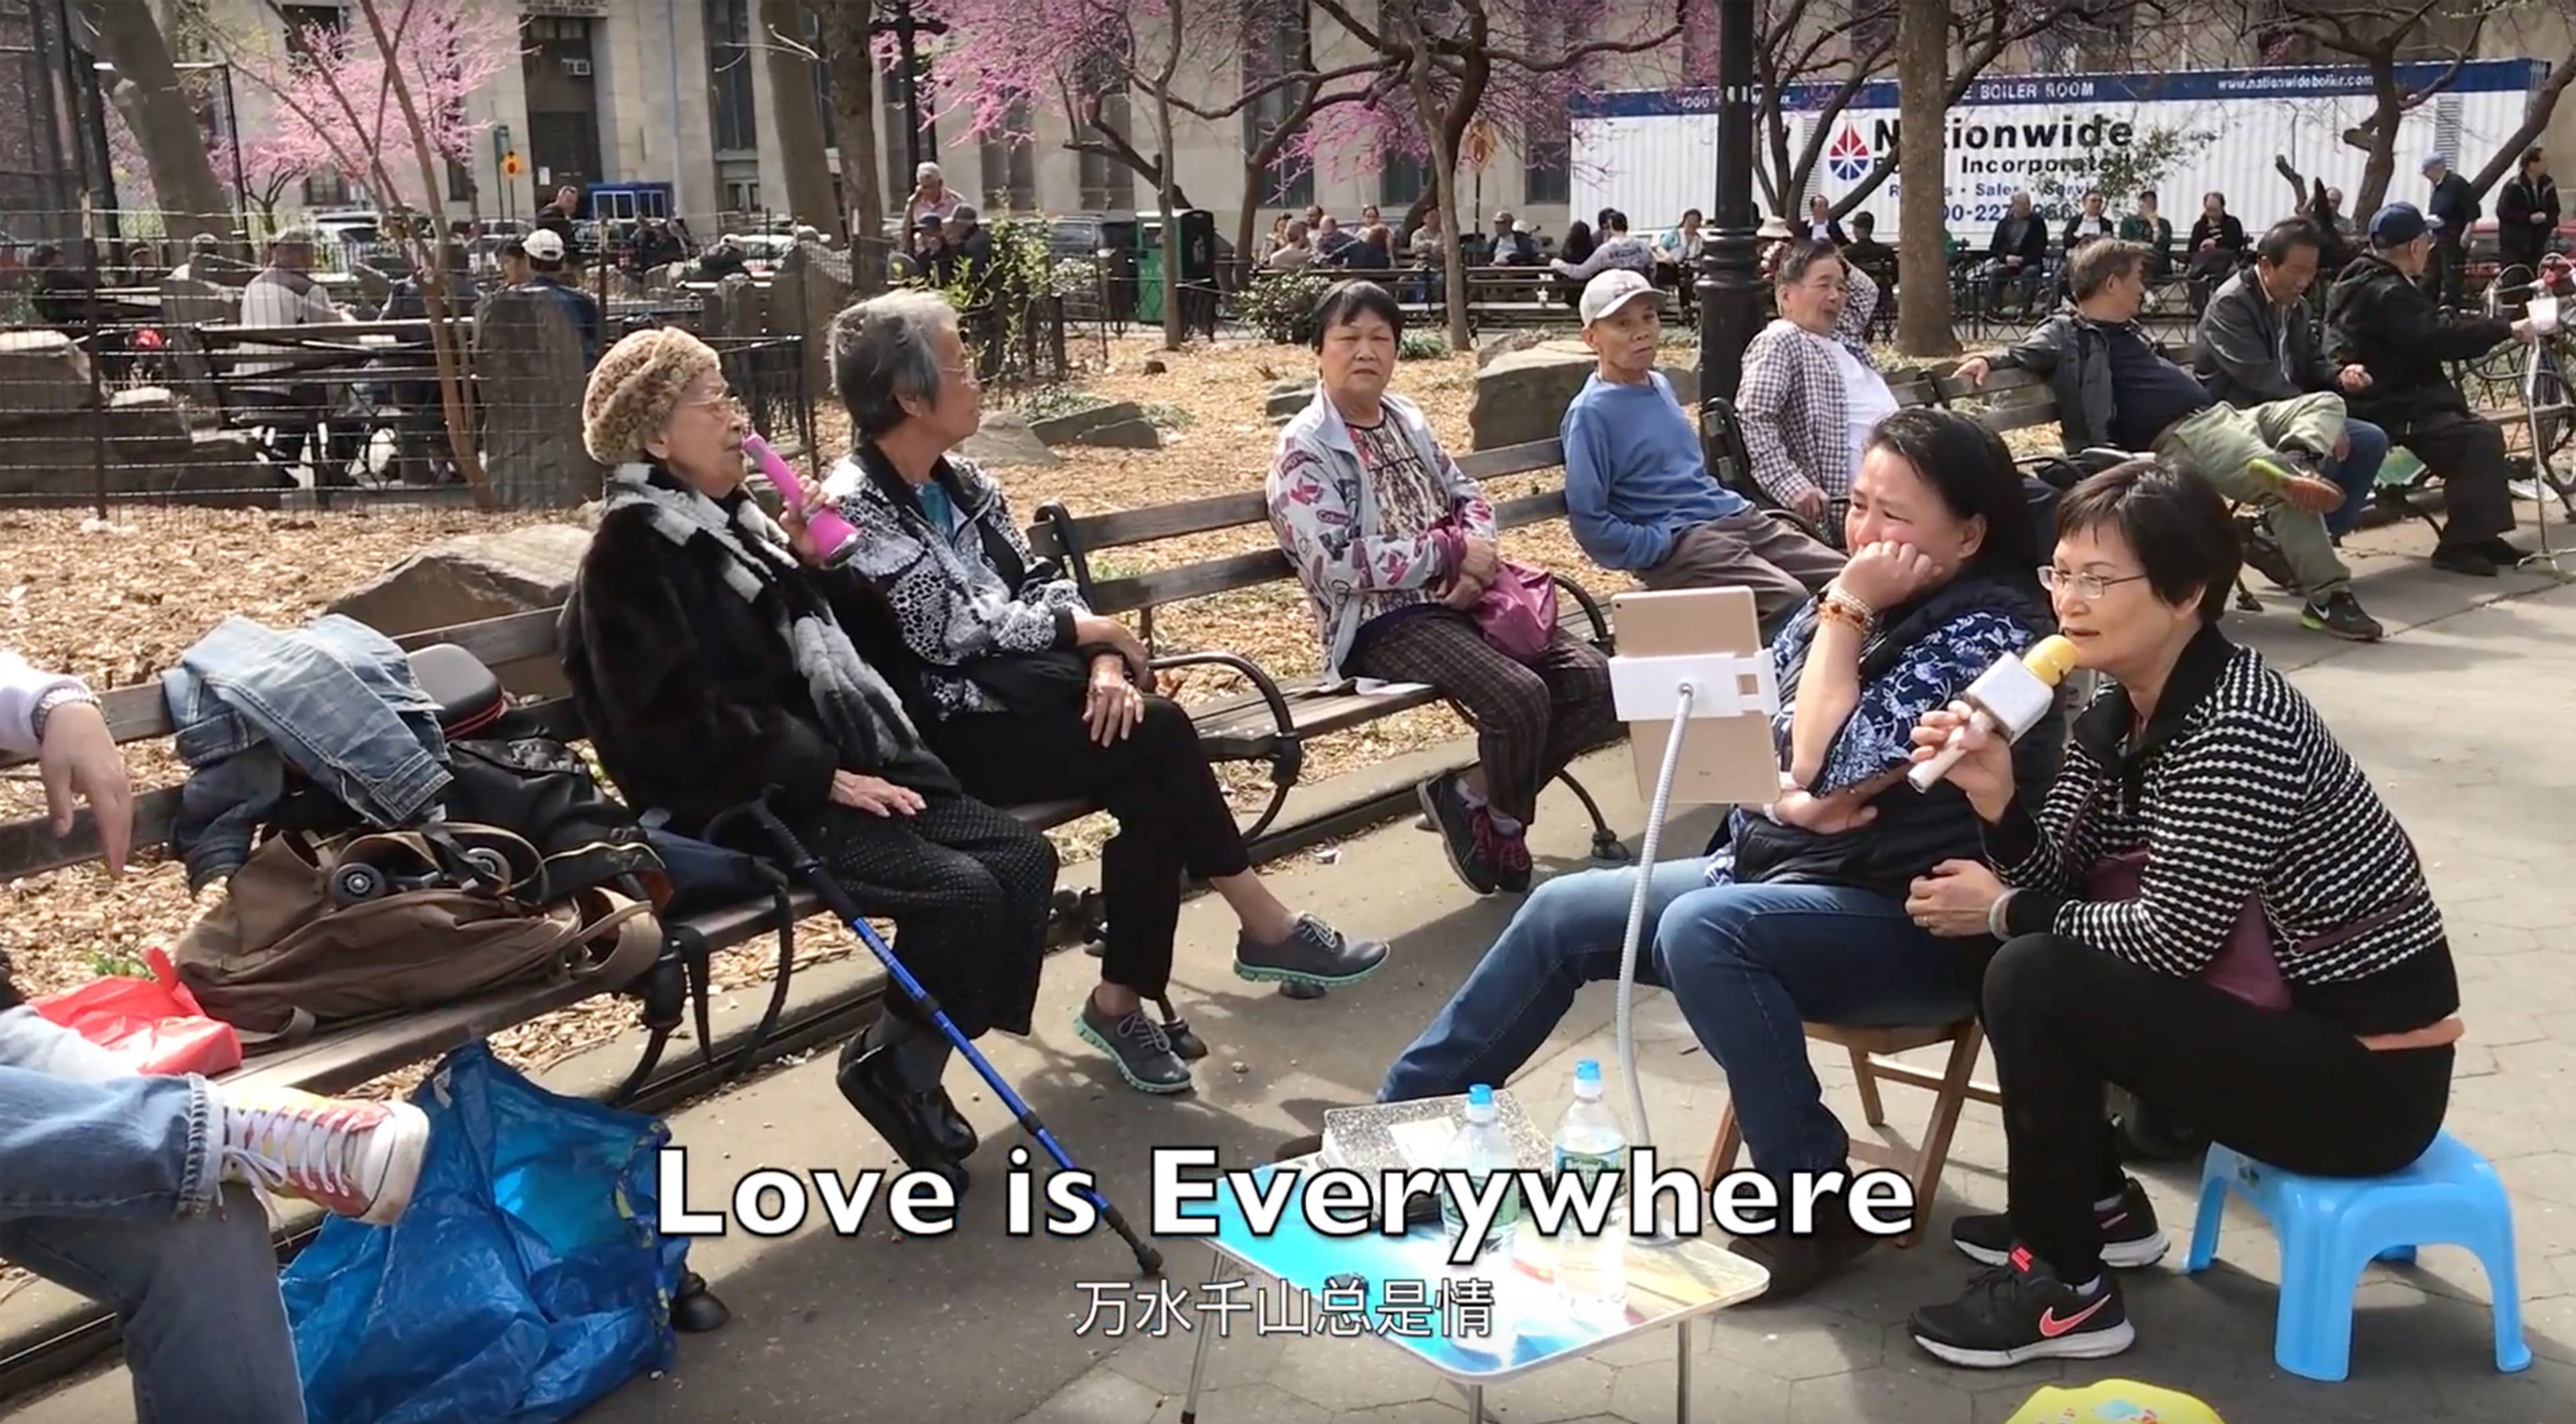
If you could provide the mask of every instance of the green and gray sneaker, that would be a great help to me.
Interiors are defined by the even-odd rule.
[[[1095,997],[1087,996],[1077,1015],[1077,1030],[1084,1040],[1108,1055],[1121,1077],[1137,1091],[1160,1095],[1183,1093],[1194,1086],[1191,1071],[1175,1052],[1166,1031],[1140,1008],[1113,1018],[1099,1008]]]

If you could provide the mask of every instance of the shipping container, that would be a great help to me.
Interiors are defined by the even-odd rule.
[[[2111,157],[2169,133],[2174,156],[2155,185],[2178,235],[2190,227],[2206,191],[2225,193],[2231,211],[2254,231],[2291,213],[2294,203],[2274,157],[2349,194],[2358,189],[2366,156],[2341,138],[2375,109],[2367,70],[2350,66],[1990,77],[1947,112],[1946,205],[1951,234],[1982,247],[2017,191],[2033,190],[2042,210],[2062,224]],[[1617,207],[1639,231],[1672,226],[1687,207],[1713,211],[1716,90],[1614,91],[1578,98],[1572,122],[1571,210],[1586,221],[1602,207]],[[2528,96],[2546,77],[2543,61],[2504,59],[2467,62],[2439,93],[2407,114],[2401,124],[2388,200],[2424,201],[2421,160],[2440,150],[2473,174],[2518,127]],[[1795,156],[1820,122],[1829,131],[1809,189],[1839,203],[1898,142],[1897,86],[1884,80],[1865,85],[1840,114],[1819,113],[1839,85],[1791,85],[1781,115],[1790,153]],[[1892,175],[1862,202],[1884,240],[1898,232],[1901,175]],[[2412,89],[2434,83],[2448,65],[2398,65],[2400,83]],[[2105,193],[2114,218],[2131,209],[2131,194]],[[1769,137],[1756,134],[1757,162],[1767,161]],[[1804,192],[1786,205],[1803,213]]]

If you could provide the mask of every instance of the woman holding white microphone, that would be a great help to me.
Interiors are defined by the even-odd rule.
[[[2446,1112],[2460,997],[2442,921],[2408,837],[2305,698],[2257,654],[2229,643],[2217,626],[2238,567],[2226,506],[2208,484],[2139,460],[2080,483],[2061,504],[2054,562],[2040,573],[2079,662],[2111,683],[2076,720],[2058,779],[2037,799],[2017,787],[2007,742],[1954,703],[1914,731],[1917,761],[1930,761],[1957,736],[1966,753],[1946,773],[1983,822],[1984,861],[1947,861],[1913,886],[1907,912],[1933,934],[2005,940],[1982,981],[1985,1028],[1994,1049],[2009,1147],[2009,1213],[1959,1219],[1954,1244],[1990,1269],[1956,1302],[1914,1312],[1911,1333],[1927,1351],[1956,1364],[1996,1369],[2034,1358],[2116,1355],[2134,1340],[2110,1267],[2150,1265],[2167,1247],[2142,1189],[2122,1174],[2102,1107],[2106,1082],[2190,1117],[2227,1145],[2290,1172],[2367,1177],[2402,1169],[2432,1144]]]

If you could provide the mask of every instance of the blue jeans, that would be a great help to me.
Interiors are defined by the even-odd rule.
[[[223,1185],[217,1109],[201,1077],[129,1075],[73,1034],[23,1007],[0,1014],[0,1256],[117,1311],[140,1424],[183,1420],[222,1424],[278,1424],[305,1418],[296,1361],[265,1210],[248,1189]]]
[[[1656,867],[1647,901],[1654,942],[1639,958],[1638,979],[1670,990],[1699,1041],[1723,1068],[1754,1167],[1773,1176],[1845,1167],[1849,1139],[1826,1105],[1807,1053],[1802,1021],[1887,1026],[1948,1023],[1973,1012],[1977,1001],[1957,944],[1932,937],[1907,920],[1899,901],[1841,886],[1706,884],[1707,861],[1696,859]],[[1539,1050],[1586,982],[1616,978],[1636,870],[1593,870],[1551,880],[1536,890],[1455,996],[1391,1068],[1379,1098],[1388,1102],[1460,1093],[1476,1082],[1499,1086]]]
[[[2324,473],[2345,490],[2347,497],[2343,506],[2326,516],[2325,523],[2330,536],[2349,532],[2372,501],[2378,474],[2392,444],[2384,429],[2370,423],[2348,418],[2345,427],[2350,449],[2344,460],[2331,463]]]

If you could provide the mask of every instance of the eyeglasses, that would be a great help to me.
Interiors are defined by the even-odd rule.
[[[2100,599],[2111,587],[2148,578],[2145,574],[2106,578],[2095,574],[2064,571],[2053,566],[2042,566],[2037,571],[2039,582],[2045,590],[2052,592],[2069,592],[2087,600]]]
[[[943,376],[956,379],[967,385],[980,387],[980,375],[970,366],[949,367],[943,366],[938,368]]]

